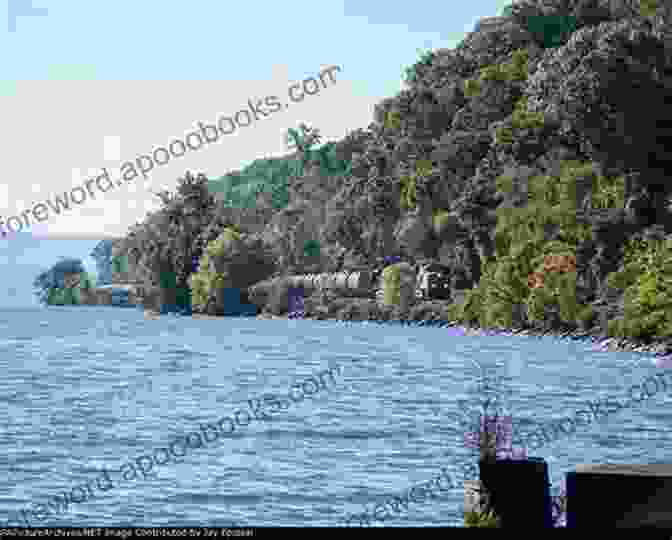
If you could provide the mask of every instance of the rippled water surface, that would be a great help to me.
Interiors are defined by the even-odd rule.
[[[465,337],[445,329],[331,322],[240,319],[200,320],[170,317],[147,321],[140,311],[108,307],[52,308],[45,310],[0,311],[0,521],[13,523],[20,518],[19,510],[34,507],[99,477],[101,469],[116,471],[129,462],[242,408],[248,400],[264,396],[286,396],[292,386],[330,368],[340,371],[326,388],[263,420],[245,419],[228,438],[187,450],[185,456],[123,482],[79,504],[72,504],[65,513],[33,524],[40,526],[116,526],[339,525],[349,512],[359,512],[435,477],[445,467],[459,477],[460,465],[474,457],[464,445],[464,430],[459,424],[458,400],[466,400],[477,414],[480,370],[510,378],[508,404],[521,427],[565,416],[602,396],[624,396],[629,386],[658,371],[649,355],[597,352],[591,343],[529,337]],[[648,463],[672,461],[670,396],[661,391],[651,399],[534,452],[548,461],[553,484],[558,485],[565,472],[582,463]],[[387,522],[391,525],[462,525],[463,488],[454,488],[440,498],[410,505],[408,511]]]

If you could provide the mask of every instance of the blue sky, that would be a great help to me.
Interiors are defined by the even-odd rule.
[[[248,127],[225,140],[189,154],[151,173],[148,179],[88,199],[65,215],[50,216],[37,233],[49,241],[21,233],[0,242],[0,269],[5,278],[0,286],[0,306],[32,301],[28,284],[36,273],[33,265],[50,265],[60,256],[86,257],[98,238],[123,235],[129,226],[157,207],[153,191],[172,188],[186,169],[216,178],[257,158],[285,153],[283,132],[303,121],[319,128],[329,141],[372,122],[373,105],[403,89],[402,70],[416,61],[419,50],[456,46],[479,18],[499,14],[508,1],[476,0],[469,2],[416,2],[411,5],[365,0],[356,1],[261,3],[199,1],[183,2],[131,1],[101,2],[33,0],[33,7],[47,10],[46,15],[17,16],[15,32],[9,31],[9,2],[15,13],[31,0],[3,0],[0,15],[0,139],[5,183],[0,184],[0,216],[12,216],[100,174],[102,167],[111,169],[193,129],[196,121],[212,121],[221,114],[235,113],[252,96],[286,95],[288,86],[334,64],[341,67],[336,84],[315,96]],[[2,287],[17,289],[17,295],[8,295]]]

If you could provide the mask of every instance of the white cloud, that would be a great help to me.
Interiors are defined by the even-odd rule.
[[[118,136],[104,136],[103,153],[103,158],[106,162],[117,163],[121,161],[121,153],[120,146],[121,138]]]
[[[212,125],[220,115],[232,115],[246,107],[249,98],[255,101],[274,94],[286,103],[288,86],[297,81],[288,80],[286,69],[276,69],[270,81],[22,81],[16,94],[0,97],[0,116],[3,122],[0,144],[3,149],[3,170],[7,185],[0,192],[0,217],[16,215],[38,203],[67,191],[100,173],[106,166],[115,182],[121,163],[138,157],[198,129],[198,121]],[[284,135],[286,129],[305,122],[320,128],[325,141],[342,137],[346,132],[369,124],[377,98],[357,94],[344,69],[335,75],[335,81],[317,94],[257,121],[216,142],[156,168],[147,178],[103,193],[99,191],[69,212],[57,215],[50,211],[48,220],[37,227],[38,231],[48,230],[50,236],[107,236],[124,234],[127,228],[159,205],[152,192],[173,188],[186,170],[203,172],[210,177],[218,177],[258,158],[286,153]],[[323,66],[316,65],[313,74],[317,76]]]

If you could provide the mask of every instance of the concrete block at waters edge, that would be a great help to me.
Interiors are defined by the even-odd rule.
[[[672,464],[621,464],[581,465],[567,475],[566,481],[567,491],[567,527],[584,529],[592,527],[611,528],[661,528],[672,529]]]

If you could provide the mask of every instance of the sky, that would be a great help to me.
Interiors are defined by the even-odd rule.
[[[213,124],[220,115],[231,116],[253,102],[275,94],[285,103],[289,86],[310,77],[319,78],[320,71],[334,65],[341,69],[319,92],[178,158],[104,193],[92,184],[82,203],[58,215],[50,210],[47,220],[0,239],[0,306],[32,303],[31,283],[39,268],[49,267],[61,256],[82,258],[87,270],[96,271],[88,255],[99,239],[123,236],[129,227],[158,207],[155,193],[163,189],[173,190],[187,169],[214,179],[261,158],[288,153],[284,133],[301,122],[319,128],[326,143],[372,123],[374,105],[403,89],[402,70],[417,61],[419,50],[455,47],[482,17],[498,15],[509,2],[501,0],[474,0],[465,3],[417,0],[412,6],[375,0],[273,3],[242,3],[193,0],[189,2],[34,0],[11,0],[0,0],[0,160],[4,180],[0,184],[0,219],[8,219],[102,174],[105,168],[113,181],[121,177],[121,165],[200,128],[198,122]]]

